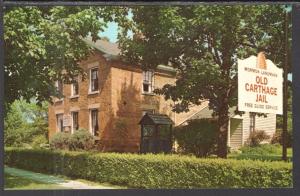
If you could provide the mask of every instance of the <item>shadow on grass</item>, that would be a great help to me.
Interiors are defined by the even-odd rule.
[[[17,176],[10,175],[6,173],[5,172],[4,179],[4,189],[62,189],[62,187],[58,185],[41,182],[30,179],[25,178]]]

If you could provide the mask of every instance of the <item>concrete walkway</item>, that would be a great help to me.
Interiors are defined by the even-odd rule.
[[[113,187],[98,185],[97,186],[89,185],[85,183],[79,181],[73,180],[67,180],[56,176],[43,174],[15,168],[7,167],[5,165],[4,172],[14,176],[17,176],[33,180],[45,183],[54,184],[55,184],[65,187],[63,188],[76,189],[116,189]]]

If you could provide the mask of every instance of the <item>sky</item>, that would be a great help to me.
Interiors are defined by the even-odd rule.
[[[115,43],[117,41],[118,27],[117,23],[113,22],[109,22],[107,28],[104,29],[104,32],[100,32],[100,37],[103,37],[104,36],[109,38],[110,42],[114,42]]]

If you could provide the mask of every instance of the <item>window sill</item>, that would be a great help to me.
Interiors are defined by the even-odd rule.
[[[97,91],[88,92],[88,95],[98,94],[99,92],[99,90]]]
[[[74,95],[69,97],[70,99],[79,98],[79,95]]]
[[[57,99],[53,102],[56,103],[63,102],[64,98],[60,98],[62,99]]]

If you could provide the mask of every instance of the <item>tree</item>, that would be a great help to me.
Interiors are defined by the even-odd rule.
[[[98,34],[106,26],[106,22],[116,20],[123,17],[126,9],[121,9],[117,7],[88,7],[70,6],[58,7],[9,7],[5,8],[4,21],[4,45],[5,53],[4,57],[5,101],[7,106],[15,100],[22,98],[29,102],[31,98],[35,98],[40,105],[43,101],[51,101],[51,96],[60,96],[54,85],[54,81],[61,80],[65,83],[69,83],[73,81],[76,75],[83,74],[82,69],[78,66],[80,61],[88,57],[92,50],[80,39],[89,35],[95,40],[99,39]]]
[[[28,103],[24,100],[17,100],[12,103],[4,121],[4,142],[5,146],[23,146],[24,144],[28,145],[32,145],[44,143],[47,143],[48,131],[48,121],[47,116],[48,104],[45,102],[42,103],[42,106],[38,106],[33,100],[31,103]]]
[[[277,65],[282,66],[285,52],[284,47],[284,7],[279,5],[245,5],[223,6],[194,6],[162,7],[154,6],[136,7],[132,8],[133,19],[130,29],[134,32],[133,38],[127,37],[128,27],[120,35],[120,42],[122,54],[127,61],[138,64],[144,69],[153,69],[160,64],[171,65],[178,70],[178,77],[175,85],[166,85],[160,89],[155,89],[157,94],[164,95],[165,99],[171,99],[176,102],[173,109],[177,112],[187,111],[191,104],[200,105],[202,100],[209,100],[209,106],[217,117],[218,121],[218,156],[223,158],[227,157],[227,138],[229,117],[228,112],[229,108],[237,105],[237,58],[244,59],[261,51],[265,51],[267,58],[272,60]]]

